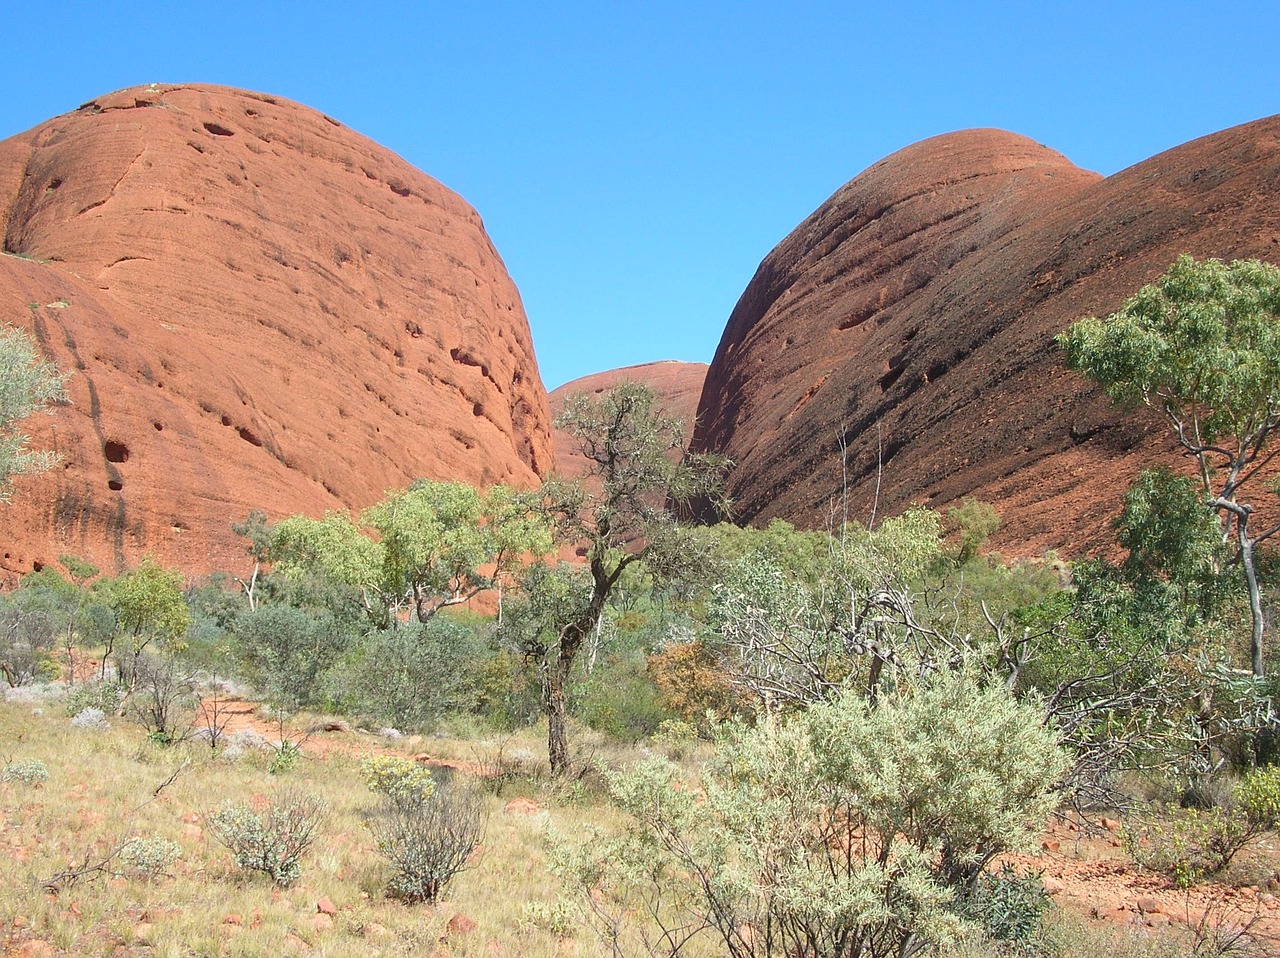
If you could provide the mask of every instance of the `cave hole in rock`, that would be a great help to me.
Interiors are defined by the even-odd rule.
[[[202,124],[206,131],[213,135],[218,136],[230,137],[235,135],[233,131],[216,123],[208,122]]]
[[[123,443],[113,440],[108,440],[104,445],[104,454],[108,462],[117,463],[126,463],[129,459],[130,453],[128,447]]]
[[[229,416],[224,414],[220,419],[222,426],[232,426],[232,421]]]
[[[63,181],[61,177],[54,177],[49,183],[47,187],[47,191],[55,191],[62,185]]]
[[[158,421],[154,421],[153,426],[156,431],[163,431],[164,427],[162,423]]]
[[[123,481],[119,479],[110,479],[107,484],[110,491],[121,491],[123,487]]]
[[[242,427],[237,430],[240,438],[253,445],[259,447],[263,446],[263,441],[251,431],[248,428]]]
[[[37,572],[41,572],[44,568],[44,564],[38,560],[34,560],[32,564],[33,571]]]
[[[480,417],[484,415],[484,407],[482,403],[476,402],[473,406],[473,415],[476,417]]]

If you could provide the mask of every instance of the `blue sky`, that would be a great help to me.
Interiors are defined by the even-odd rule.
[[[466,198],[479,210],[524,299],[547,388],[590,372],[659,359],[709,361],[737,297],[769,250],[840,185],[880,158],[921,138],[968,127],[1001,127],[1029,136],[1106,175],[1195,137],[1280,111],[1280,21],[1273,1],[1020,3],[626,2],[275,3],[7,3],[0,15],[0,56],[7,78],[0,109],[0,138],[12,135],[107,91],[152,82],[216,82],[285,96],[326,112],[398,153]]]

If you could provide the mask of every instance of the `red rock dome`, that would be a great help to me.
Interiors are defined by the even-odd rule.
[[[363,507],[420,476],[478,483],[533,484],[552,464],[549,415],[520,298],[474,209],[439,183],[333,118],[277,97],[210,86],[150,86],[108,95],[0,143],[0,322],[26,327],[70,378],[70,405],[31,423],[37,446],[56,448],[64,460],[51,474],[19,480],[13,504],[4,508],[3,569],[20,572],[69,552],[114,570],[150,552],[191,572],[243,565],[243,548],[228,527],[255,507],[279,515]]]

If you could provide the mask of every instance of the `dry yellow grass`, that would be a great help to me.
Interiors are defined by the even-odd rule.
[[[0,787],[0,945],[16,953],[113,954],[275,956],[293,954],[344,956],[431,954],[445,939],[449,954],[553,956],[597,953],[596,941],[557,937],[537,915],[560,904],[558,886],[544,866],[543,836],[548,825],[569,832],[586,821],[608,823],[609,810],[581,800],[581,786],[548,790],[534,781],[522,789],[545,807],[535,815],[504,814],[504,805],[523,791],[518,786],[486,799],[489,825],[474,864],[454,881],[437,907],[403,905],[384,897],[388,868],[377,854],[361,814],[376,803],[360,778],[357,755],[378,748],[409,755],[424,751],[452,761],[492,763],[500,750],[534,765],[540,742],[531,736],[498,743],[411,739],[396,743],[343,732],[352,747],[308,754],[286,775],[270,775],[267,755],[253,754],[233,762],[218,758],[203,743],[164,748],[149,743],[138,728],[116,721],[108,731],[74,729],[56,701],[41,708],[15,703],[0,704],[0,753],[6,760],[37,759],[48,765],[49,779],[41,788],[8,781]],[[226,800],[239,801],[270,794],[283,784],[321,797],[327,809],[318,842],[303,862],[302,879],[287,889],[276,889],[266,876],[239,870],[229,852],[203,828],[204,817]],[[72,866],[95,862],[131,836],[163,838],[181,845],[182,857],[161,877],[89,875],[51,895],[40,883]],[[467,934],[450,934],[446,925],[459,912],[477,923]],[[317,902],[326,896],[338,908],[331,920],[318,917]],[[185,762],[190,765],[154,799],[151,792]]]

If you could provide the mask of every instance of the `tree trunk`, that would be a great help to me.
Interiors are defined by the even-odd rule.
[[[568,769],[570,761],[565,694],[565,676],[562,668],[563,656],[558,656],[547,672],[547,697],[546,710],[548,722],[548,753],[552,775],[559,775]]]
[[[1251,636],[1251,664],[1253,675],[1259,678],[1264,677],[1263,647],[1264,622],[1260,590],[1254,562],[1253,543],[1247,532],[1247,514],[1237,518],[1237,535],[1242,565],[1244,569],[1248,591],[1252,623]]]
[[[546,708],[548,723],[548,753],[552,775],[561,775],[569,769],[570,759],[567,724],[566,692],[574,660],[582,644],[584,633],[577,625],[566,629],[559,642],[555,657],[548,667]]]

